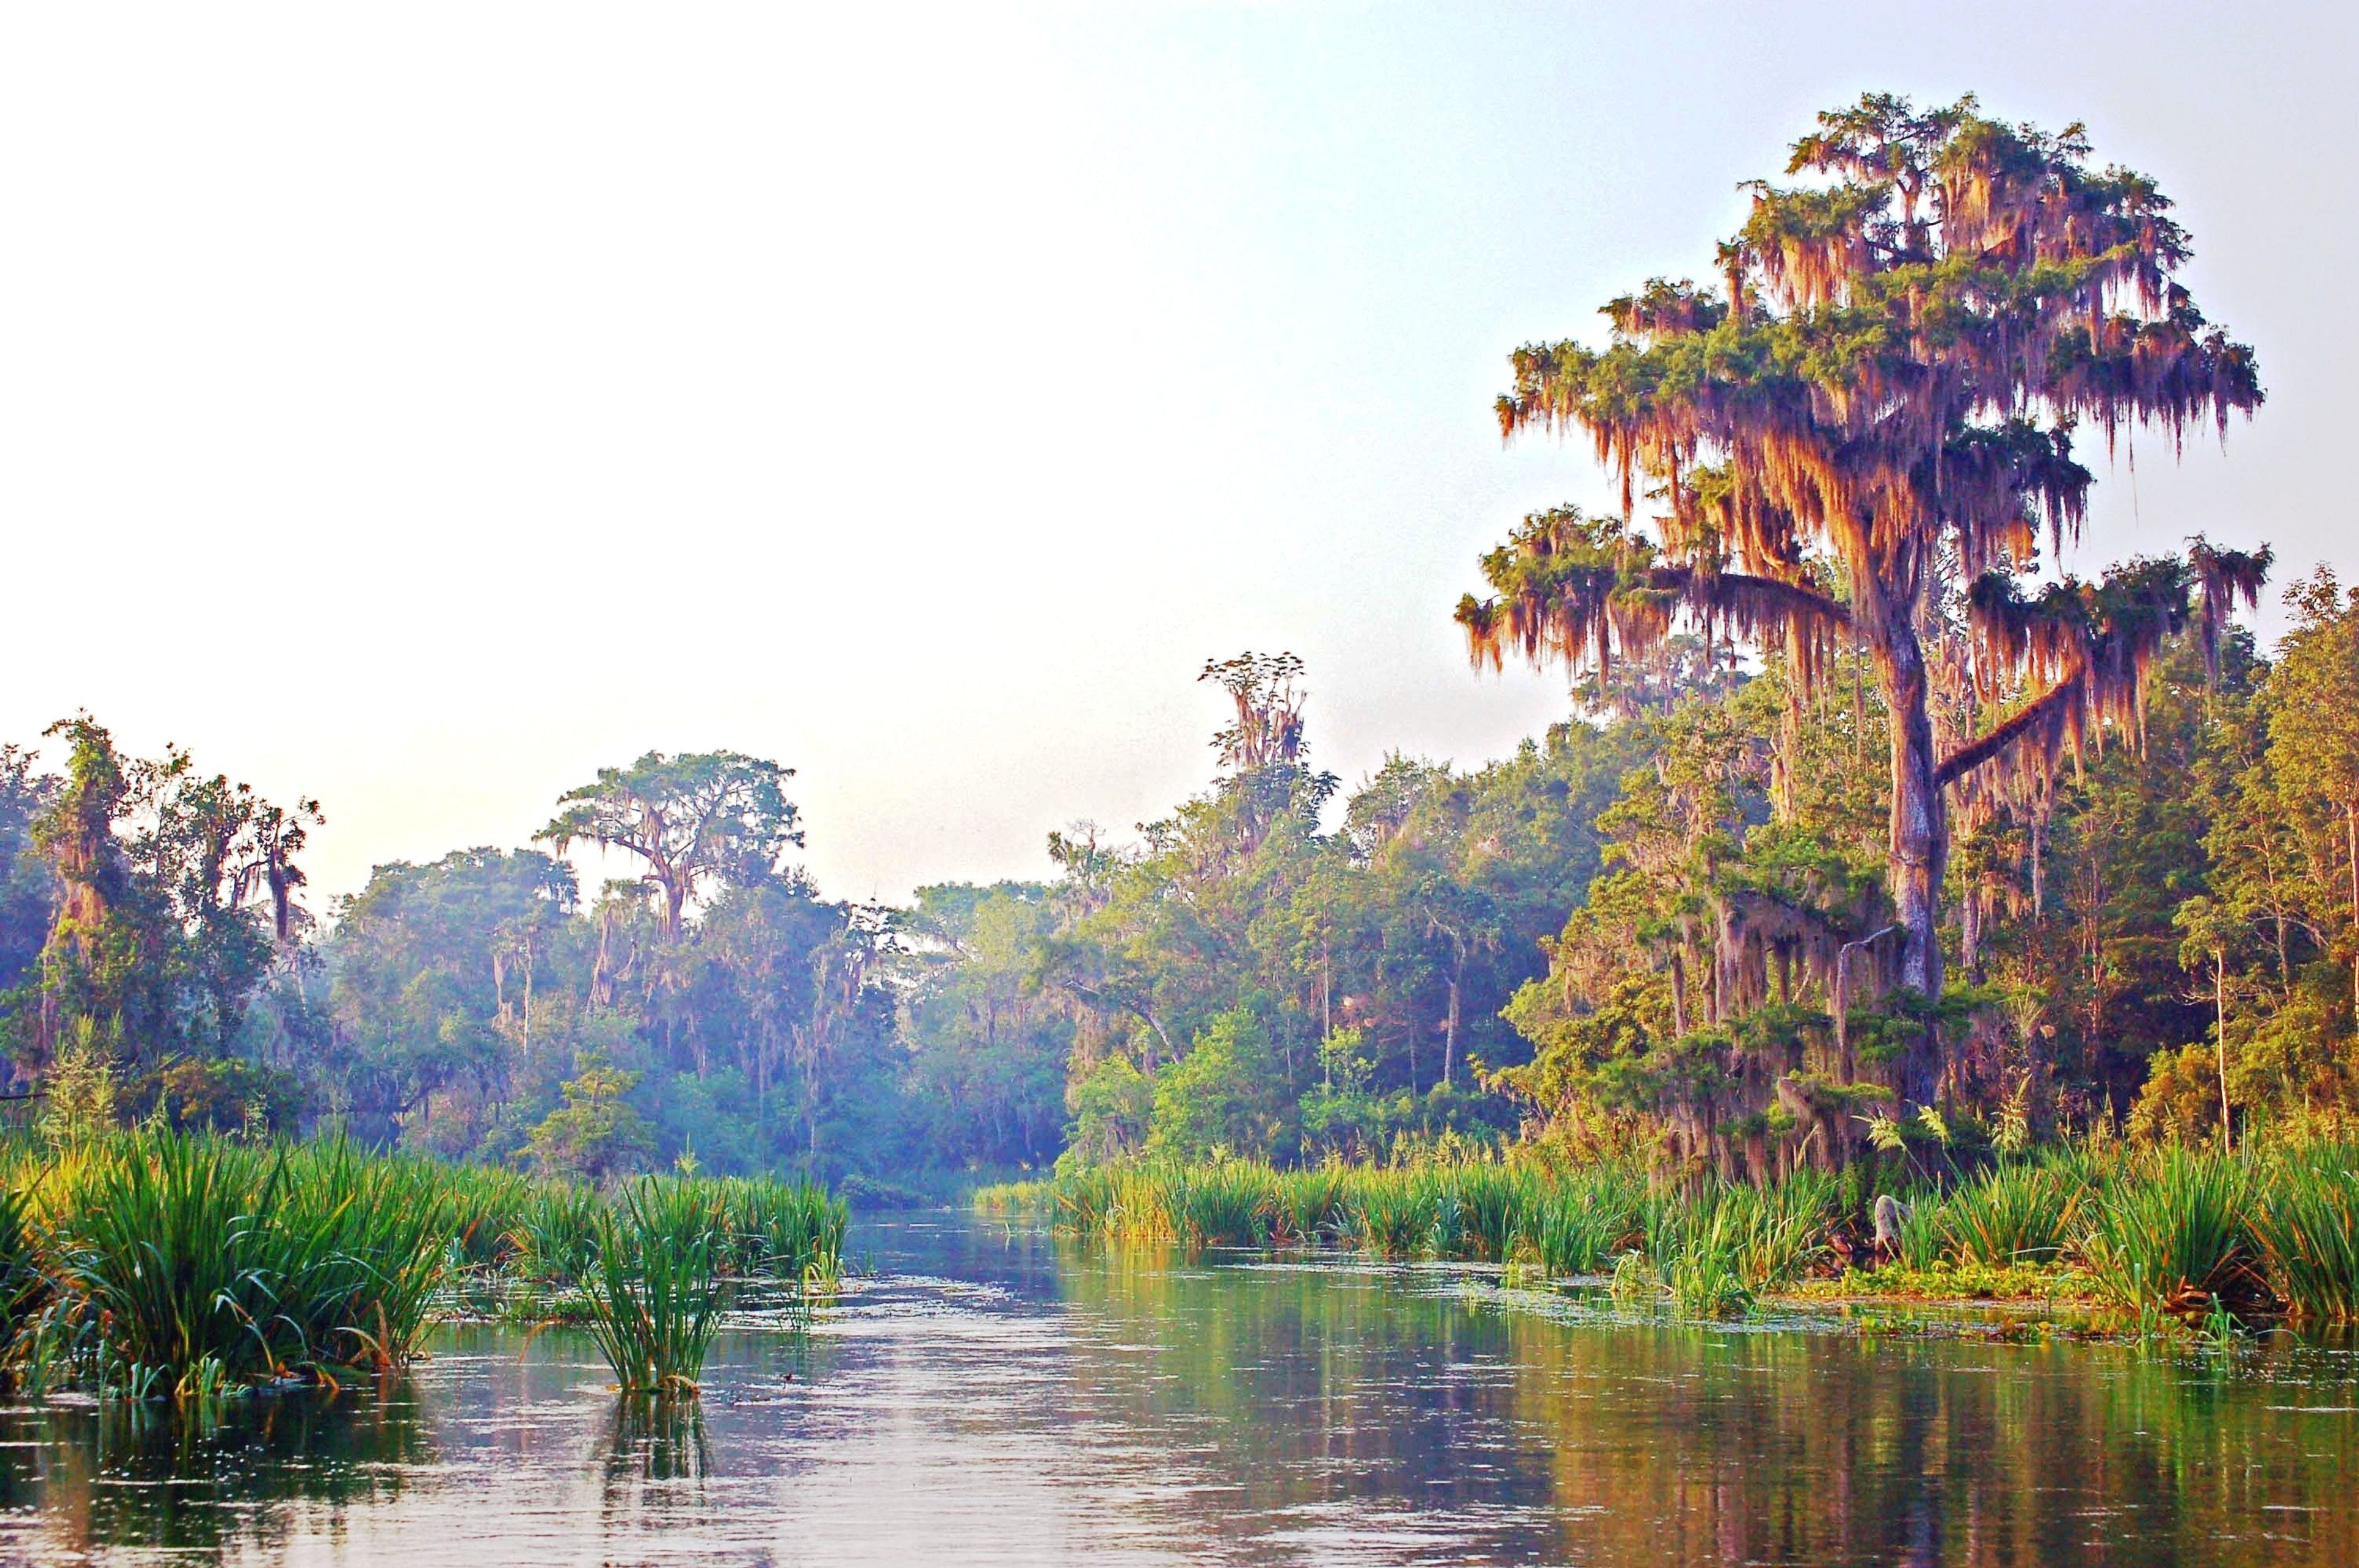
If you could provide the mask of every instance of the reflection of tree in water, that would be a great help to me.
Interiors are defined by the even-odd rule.
[[[2343,1499],[2359,1485],[2359,1448],[2320,1423],[2352,1419],[2289,1411],[2286,1405],[2351,1405],[2347,1384],[2322,1385],[2314,1364],[2278,1383],[2247,1367],[2232,1375],[2192,1357],[2068,1343],[2026,1346],[1806,1333],[1734,1333],[1691,1325],[1600,1333],[1524,1320],[1516,1333],[1516,1399],[1522,1419],[1552,1434],[1564,1549],[1610,1561],[1629,1552],[1666,1565],[1758,1560],[1982,1564],[2202,1562],[2327,1565],[2359,1562],[2359,1539]]]
[[[432,1462],[436,1453],[408,1380],[393,1379],[381,1390],[354,1390],[332,1398],[315,1391],[233,1399],[186,1411],[161,1402],[42,1407],[0,1418],[5,1437],[40,1446],[0,1450],[0,1508],[41,1510],[47,1550],[85,1551],[97,1547],[216,1551],[244,1542],[265,1548],[284,1543],[288,1503],[321,1506],[334,1515],[355,1504],[382,1504],[399,1495],[404,1469]]]
[[[1146,1249],[1072,1249],[1060,1273],[1067,1300],[1103,1329],[1074,1347],[1076,1396],[1169,1454],[1202,1454],[1204,1474],[1240,1487],[1188,1491],[1166,1506],[1193,1511],[1216,1537],[1254,1516],[1343,1507],[1357,1520],[1450,1516],[1462,1555],[1674,1565],[1748,1562],[2068,1565],[2080,1563],[2359,1564],[2359,1444],[2350,1440],[2359,1392],[2351,1359],[2284,1346],[2228,1372],[2211,1357],[2067,1342],[2040,1345],[1644,1322],[1569,1324],[1453,1294],[1439,1281],[1331,1271],[1242,1270]]]
[[[1102,1357],[1084,1344],[1075,1356],[1074,1382],[1090,1404],[1118,1409],[1134,1430],[1184,1433],[1190,1446],[1211,1437],[1222,1452],[1212,1466],[1240,1489],[1201,1495],[1225,1515],[1240,1498],[1249,1510],[1287,1511],[1351,1498],[1414,1499],[1419,1509],[1473,1505],[1546,1506],[1550,1482],[1544,1464],[1506,1444],[1505,1320],[1490,1308],[1471,1309],[1448,1278],[1340,1268],[1246,1270],[1152,1248],[1093,1249],[1070,1244],[1060,1279],[1069,1302],[1105,1323],[1119,1348]]]

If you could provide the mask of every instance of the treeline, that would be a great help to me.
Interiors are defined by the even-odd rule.
[[[1593,823],[1636,756],[1636,732],[1572,723],[1474,773],[1397,757],[1340,804],[1335,780],[1307,766],[1299,661],[1251,655],[1206,670],[1234,701],[1213,785],[1125,844],[1084,826],[1051,835],[1052,881],[924,888],[908,909],[828,901],[792,861],[802,833],[785,767],[733,752],[644,757],[570,792],[535,845],[386,865],[320,920],[304,908],[301,856],[315,802],[285,812],[176,752],[157,762],[126,757],[87,716],[53,727],[63,767],[45,773],[33,748],[10,747],[0,776],[0,972],[12,1081],[51,1120],[348,1134],[367,1143],[592,1177],[683,1165],[723,1174],[791,1170],[902,1188],[1049,1165],[1071,1145],[1099,1158],[1136,1150],[1382,1152],[1402,1134],[1512,1130],[1516,1110],[1479,1075],[1522,1054],[1499,1013],[1600,863]],[[641,873],[583,893],[564,849],[594,845]]]
[[[1593,713],[1472,773],[1397,755],[1347,795],[1310,762],[1300,663],[1251,654],[1206,669],[1234,705],[1211,786],[1126,842],[1082,826],[1051,835],[1052,881],[925,888],[906,909],[827,901],[790,860],[802,838],[787,768],[735,753],[644,757],[568,795],[536,846],[383,866],[323,924],[305,914],[300,858],[315,803],[283,811],[188,759],[127,760],[89,719],[60,724],[60,773],[12,747],[0,772],[1,937],[13,1081],[52,1118],[348,1133],[369,1143],[596,1177],[683,1164],[723,1174],[791,1170],[902,1185],[1137,1155],[1378,1159],[1413,1143],[1538,1136],[1584,1148],[1657,1147],[1739,1175],[1843,1162],[1874,1141],[2026,1141],[2100,1119],[2156,1136],[2316,1124],[2354,1108],[2353,820],[2359,773],[2359,600],[2323,570],[2288,595],[2295,625],[2270,662],[2232,631],[2212,660],[2186,635],[2153,666],[2137,728],[1968,820],[1943,891],[1951,983],[1931,1007],[1890,982],[1882,705],[1864,675],[1803,704],[1777,662],[1749,674],[1692,636],[1617,673]],[[1945,1067],[1930,1119],[1897,1101],[1894,1063],[1922,1028],[1941,1033]],[[643,872],[583,896],[561,847],[595,843]]]

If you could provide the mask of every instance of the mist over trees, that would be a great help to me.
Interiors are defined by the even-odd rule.
[[[1202,789],[1128,834],[1078,822],[1048,833],[1044,880],[921,888],[905,908],[829,900],[793,860],[806,834],[786,765],[737,752],[648,753],[563,792],[534,843],[389,864],[314,918],[300,862],[319,803],[271,804],[180,752],[132,759],[86,714],[0,753],[0,1011],[12,1086],[57,1115],[302,1132],[606,1178],[640,1168],[806,1172],[885,1194],[1074,1161],[1244,1156],[1302,1162],[1528,1137],[1580,1152],[1633,1147],[1756,1178],[1922,1139],[2011,1141],[2101,1122],[2147,1138],[2211,1139],[2345,1121],[2359,1108],[2359,593],[2324,568],[2286,591],[2292,630],[2267,654],[2232,615],[2260,599],[2270,557],[2196,541],[2082,581],[2052,569],[2094,480],[2072,455],[2078,428],[2179,439],[2261,403],[2253,353],[2204,319],[2176,277],[2190,246],[2151,180],[2092,164],[2084,139],[1875,96],[1821,119],[1702,284],[1654,282],[1609,306],[1606,348],[1563,341],[1518,351],[1502,428],[1581,429],[1624,487],[1623,515],[1535,513],[1486,557],[1457,617],[1478,666],[1515,657],[1566,672],[1575,697],[1566,720],[1480,767],[1396,753],[1352,785],[1318,768],[1310,674],[1293,654],[1245,653],[1201,670],[1227,704]],[[584,888],[571,851],[626,874]]]

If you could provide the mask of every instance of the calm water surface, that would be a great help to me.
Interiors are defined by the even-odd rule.
[[[694,1418],[657,1421],[621,1411],[585,1338],[454,1328],[405,1382],[333,1402],[288,1401],[201,1433],[118,1410],[52,1405],[0,1411],[0,1558],[10,1562],[824,1564],[1094,1563],[2359,1563],[2359,1368],[2344,1351],[2280,1345],[2241,1361],[2142,1357],[2114,1347],[1862,1336],[1803,1323],[1723,1329],[1637,1321],[1501,1291],[1465,1271],[1223,1263],[1079,1252],[1041,1236],[940,1216],[861,1221],[853,1242],[875,1273],[806,1334],[748,1328],[723,1339]]]

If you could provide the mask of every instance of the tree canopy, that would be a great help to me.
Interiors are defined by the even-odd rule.
[[[1891,980],[1931,1000],[1944,989],[1938,906],[1952,849],[1952,801],[2038,776],[2107,725],[2135,726],[2148,669],[2169,639],[2191,623],[2212,648],[2234,600],[2256,600],[2268,557],[2199,546],[2183,559],[2141,560],[2090,583],[2065,577],[2025,591],[2044,537],[2053,551],[2080,528],[2093,475],[2073,456],[2075,429],[2090,423],[2113,440],[2151,425],[2171,441],[2258,406],[2264,396],[2252,351],[2205,319],[2178,278],[2190,243],[2154,180],[2120,168],[2094,168],[2080,126],[2055,135],[1985,117],[1973,99],[1923,112],[1899,97],[1870,94],[1795,143],[1785,185],[1755,181],[1748,221],[1719,251],[1713,283],[1655,281],[1607,305],[1607,347],[1565,341],[1516,351],[1513,388],[1497,401],[1502,432],[1581,429],[1620,481],[1625,514],[1642,497],[1658,507],[1651,531],[1566,511],[1536,515],[1483,565],[1493,597],[1462,600],[1457,615],[1478,661],[1564,662],[1606,677],[1614,660],[1647,657],[1681,622],[1780,657],[1798,702],[1814,697],[1846,646],[1864,652],[1884,700],[1889,773],[1886,886],[1897,945]],[[1902,1073],[1908,1098],[1930,1100],[1943,1065],[1930,1031]],[[1971,697],[1955,734],[1936,734],[1936,687],[1948,679]]]

